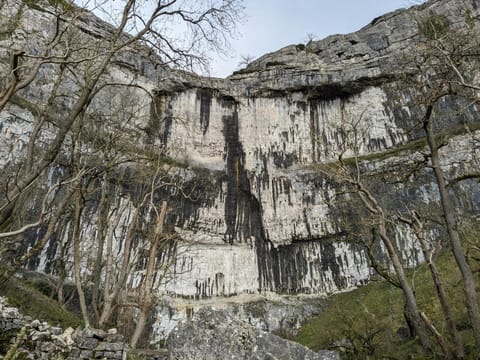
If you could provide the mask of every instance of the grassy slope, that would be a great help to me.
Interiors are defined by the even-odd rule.
[[[400,290],[385,282],[374,282],[366,286],[348,293],[338,294],[331,299],[329,308],[304,326],[295,340],[313,349],[337,348],[342,345],[339,339],[349,339],[354,345],[352,349],[347,349],[347,353],[351,353],[351,358],[365,358],[369,354],[378,357],[401,359],[411,358],[416,359],[423,358],[418,344],[415,340],[401,341],[397,333],[398,329],[406,326],[403,316],[403,303],[402,294]],[[437,264],[441,270],[442,279],[445,285],[454,310],[457,323],[465,342],[467,352],[472,359],[478,355],[478,351],[473,348],[473,340],[469,329],[467,312],[463,303],[463,289],[459,272],[451,255],[447,252],[438,259]],[[428,266],[424,265],[411,272],[410,277],[415,287],[420,309],[425,312],[442,334],[446,334],[445,324],[442,320],[441,311],[430,276]],[[471,265],[479,267],[479,263]]]
[[[17,307],[22,314],[31,316],[33,318],[48,322],[52,325],[58,325],[65,329],[70,326],[75,328],[83,324],[81,319],[75,314],[61,307],[58,302],[48,297],[32,286],[29,283],[17,278],[12,278],[7,282],[0,285],[0,296],[5,296],[8,300],[9,305]]]

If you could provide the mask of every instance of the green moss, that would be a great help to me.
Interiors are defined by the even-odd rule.
[[[16,335],[16,331],[11,330],[9,331],[2,330],[1,332],[0,330],[0,354],[6,354],[9,349],[11,346],[11,341]]]
[[[30,8],[39,11],[45,12],[47,10],[43,7],[42,6],[42,1],[44,6],[49,5],[56,8],[60,8],[64,11],[69,11],[74,10],[74,5],[70,2],[67,0],[47,0],[43,1],[33,0],[23,0],[24,4]]]
[[[394,329],[401,327],[403,318],[401,314],[401,294],[400,290],[385,282],[369,284],[353,292],[335,296],[329,300],[333,303],[326,311],[303,327],[299,335],[295,340],[315,350],[323,348],[333,348],[337,346],[336,341],[347,338],[351,345],[352,349],[346,351],[365,351],[365,355],[375,355],[376,348],[393,336]],[[390,311],[394,316],[389,317]]]
[[[465,23],[471,28],[473,28],[475,25],[475,18],[472,14],[471,10],[470,9],[466,9],[464,15]]]
[[[60,6],[64,7],[68,7],[73,6],[68,1],[64,0],[48,0],[48,3],[52,6],[56,7]]]
[[[71,327],[77,327],[82,325],[81,319],[75,314],[61,307],[59,303],[48,297],[32,287],[27,282],[17,278],[4,282],[0,288],[0,295],[4,296],[7,298],[10,305],[18,308],[20,312],[33,318],[48,322],[53,325],[59,325],[64,328]]]
[[[287,65],[283,62],[275,61],[270,61],[272,62],[267,62],[265,66],[267,67],[282,66]]]
[[[399,155],[404,152],[411,153],[417,152],[427,146],[427,142],[426,138],[421,138],[406,143],[402,145],[380,152],[373,153],[366,155],[360,156],[356,159],[355,157],[347,158],[343,159],[347,165],[354,164],[355,160],[362,161],[384,160],[392,156]],[[438,144],[442,143],[455,136],[463,135],[469,132],[479,130],[480,128],[480,123],[469,124],[468,129],[462,124],[448,129],[435,135],[436,140]]]
[[[424,35],[426,38],[431,40],[438,39],[447,33],[449,29],[449,21],[445,16],[436,14],[432,12],[425,18],[420,20],[418,25],[420,33]]]
[[[300,43],[296,45],[296,49],[297,51],[301,51],[305,50],[305,44],[301,43]]]
[[[246,311],[251,314],[255,318],[263,318],[265,315],[265,302],[263,301],[254,301],[256,302],[247,303],[245,306]]]
[[[6,31],[7,32],[1,32],[0,35],[0,41],[4,41],[8,39],[10,39],[10,38],[12,34],[10,32]]]
[[[240,75],[252,73],[262,70],[260,68],[254,67],[246,67],[246,68],[238,70],[233,72],[232,75]]]
[[[44,8],[40,6],[38,1],[36,0],[23,0],[24,4],[30,8],[34,10],[40,11],[44,12],[45,10]]]

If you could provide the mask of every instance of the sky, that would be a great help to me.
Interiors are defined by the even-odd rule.
[[[344,34],[356,31],[369,23],[375,18],[388,12],[421,2],[414,0],[287,0],[245,0],[245,7],[246,19],[239,27],[239,36],[230,42],[232,50],[229,56],[216,56],[211,66],[211,76],[224,77],[239,69],[238,65],[242,55],[250,55],[256,58],[291,44],[306,43],[307,34],[314,34],[317,41],[331,34]]]

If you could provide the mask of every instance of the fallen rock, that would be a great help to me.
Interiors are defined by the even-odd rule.
[[[180,360],[201,359],[207,360],[220,359],[247,359],[258,360],[262,359],[303,360],[327,360],[322,354],[318,354],[299,344],[283,339],[276,335],[259,330],[247,323],[232,317],[224,311],[217,311],[211,308],[205,308],[196,313],[192,319],[183,322],[172,331],[167,341],[170,359]]]
[[[324,360],[339,360],[341,359],[340,354],[338,351],[328,350],[320,350],[316,353],[322,356]]]

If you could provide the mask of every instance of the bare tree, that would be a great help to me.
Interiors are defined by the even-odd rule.
[[[425,324],[421,317],[414,291],[407,276],[405,266],[400,252],[395,242],[390,236],[388,232],[388,227],[392,224],[384,209],[364,183],[362,179],[362,175],[359,164],[358,155],[354,157],[355,165],[351,167],[345,164],[341,155],[339,162],[329,164],[324,171],[326,175],[331,177],[349,187],[347,191],[357,195],[361,203],[372,217],[371,224],[376,230],[376,234],[382,243],[385,249],[394,271],[395,280],[386,272],[382,270],[379,275],[383,275],[401,289],[404,297],[405,305],[405,315],[409,323],[419,338],[423,347],[427,351],[431,351],[432,347]],[[355,136],[350,133],[346,138],[354,139],[359,137],[359,133]],[[359,144],[348,147],[351,149],[359,149]]]
[[[423,225],[416,211],[399,215],[388,215],[388,211],[382,205],[367,186],[364,179],[366,175],[361,165],[360,152],[363,147],[365,139],[369,138],[369,125],[363,118],[367,110],[365,110],[358,119],[346,120],[341,129],[343,143],[340,147],[341,153],[338,162],[334,162],[320,166],[321,171],[343,184],[349,185],[346,191],[356,194],[371,217],[363,219],[363,223],[367,222],[371,226],[375,228],[375,236],[381,239],[396,276],[389,275],[389,269],[377,263],[372,250],[373,242],[364,242],[371,256],[372,264],[379,274],[396,286],[402,289],[405,298],[406,310],[406,317],[411,324],[426,349],[430,349],[427,330],[435,337],[446,357],[464,358],[463,345],[454,320],[449,302],[435,263],[430,241],[426,239],[423,229]],[[451,339],[451,343],[439,332],[425,314],[418,307],[413,289],[407,277],[401,254],[394,240],[390,238],[388,228],[394,229],[401,223],[407,224],[416,236],[429,267]],[[425,165],[425,161],[413,166],[414,171],[420,171]],[[347,154],[351,158],[344,158]]]
[[[155,228],[150,240],[149,252],[145,274],[139,287],[139,293],[138,300],[140,312],[135,329],[130,341],[130,347],[135,348],[141,335],[143,332],[149,315],[155,304],[153,293],[154,289],[153,289],[156,267],[157,253],[163,233],[163,229],[165,218],[167,211],[167,203],[164,201],[161,206],[160,213],[154,208],[156,215]]]
[[[244,68],[250,65],[255,58],[253,55],[249,54],[245,54],[240,56],[240,60],[237,66],[240,68]]]
[[[116,93],[121,95],[121,102],[91,114],[72,131],[70,168],[86,168],[90,170],[77,190],[72,222],[73,259],[74,279],[85,325],[103,328],[111,326],[123,307],[138,307],[145,318],[156,302],[153,286],[136,284],[137,274],[152,261],[156,263],[164,249],[158,245],[158,239],[152,243],[151,239],[160,237],[147,235],[152,224],[145,223],[143,219],[151,217],[150,213],[155,212],[156,208],[154,197],[159,196],[161,191],[170,192],[167,188],[179,186],[169,174],[170,167],[163,161],[161,148],[153,155],[148,147],[132,144],[129,128],[146,105],[134,91],[146,91],[137,87],[118,87]],[[161,279],[170,268],[163,263],[162,269],[157,266],[147,272],[149,278]],[[125,166],[135,171],[135,180],[123,175]],[[162,235],[162,244],[169,245],[171,238]],[[91,226],[95,228],[94,234],[84,229]],[[141,306],[149,296],[149,306]],[[137,190],[128,192],[125,188],[131,186]],[[88,209],[87,203],[96,204]],[[175,259],[173,251],[169,259]],[[154,250],[149,250],[155,243]],[[147,287],[152,294],[147,294]],[[83,146],[87,142],[88,147]],[[139,288],[145,289],[139,292]]]
[[[423,116],[419,124],[423,127],[429,151],[430,166],[433,170],[438,188],[445,223],[452,252],[462,276],[463,280],[466,302],[477,347],[480,347],[480,307],[473,274],[464,254],[458,231],[458,224],[452,198],[447,185],[447,177],[441,165],[441,157],[440,148],[445,145],[446,137],[441,142],[435,131],[437,122],[443,112],[442,105],[447,99],[455,99],[460,103],[466,104],[455,115],[452,111],[451,116],[463,115],[476,106],[480,101],[478,69],[480,62],[480,55],[478,51],[478,25],[470,21],[468,11],[464,9],[457,10],[464,13],[464,22],[453,28],[449,25],[448,20],[440,15],[432,14],[418,20],[420,30],[425,40],[411,56],[407,56],[407,62],[414,65],[414,75],[404,80],[403,85],[411,88],[415,94],[410,104],[423,110]]]
[[[398,220],[408,225],[413,231],[419,241],[425,260],[428,265],[435,288],[438,297],[451,339],[453,340],[454,358],[461,359],[465,357],[464,353],[463,342],[457,328],[457,325],[453,315],[452,309],[444,286],[442,282],[438,268],[435,261],[435,254],[436,250],[426,238],[424,232],[424,227],[419,215],[416,211],[411,211],[409,217],[399,216]],[[449,354],[448,346],[443,344],[445,354]],[[436,337],[442,342],[444,342],[440,334],[435,333]],[[432,324],[428,326],[432,329]]]
[[[184,68],[193,68],[197,66],[206,66],[209,52],[221,49],[228,45],[228,37],[233,31],[242,9],[240,0],[214,1],[207,4],[196,2],[180,2],[175,0],[164,2],[149,1],[142,2],[142,6],[134,0],[130,0],[123,3],[116,24],[105,36],[99,39],[79,35],[83,25],[78,18],[82,16],[82,10],[70,4],[67,11],[61,6],[52,9],[47,2],[41,2],[36,6],[45,6],[52,18],[56,20],[56,26],[51,38],[40,50],[36,49],[30,54],[24,49],[12,51],[10,72],[4,82],[4,87],[0,94],[0,111],[16,96],[25,99],[22,90],[34,85],[40,76],[42,68],[48,65],[54,68],[53,74],[63,86],[56,86],[46,101],[30,102],[40,116],[30,138],[30,149],[38,148],[39,141],[38,136],[46,125],[45,116],[56,125],[56,132],[47,144],[42,144],[42,152],[34,161],[26,159],[22,170],[17,173],[14,186],[6,188],[0,203],[0,224],[5,224],[11,216],[19,197],[30,189],[33,184],[57,158],[70,131],[83,113],[88,112],[91,105],[101,89],[108,85],[107,74],[119,54],[126,50],[146,44],[152,47],[156,54],[156,61],[164,66],[168,64]],[[55,116],[59,106],[64,107],[63,94],[57,90],[66,86],[66,82],[76,84],[75,88],[70,90],[68,105],[59,118]],[[164,31],[172,21],[182,24],[185,34],[184,41],[174,41],[179,37]],[[10,0],[9,6],[21,8],[25,6],[22,1]],[[100,5],[96,4],[96,9],[107,8],[107,0]],[[30,154],[37,153],[31,149]]]
[[[466,21],[462,24],[456,23],[454,29],[450,29],[448,21],[440,15],[430,14],[425,19],[419,19],[419,27],[425,41],[412,52],[408,52],[405,57],[405,78],[399,80],[400,94],[407,89],[406,104],[423,115],[417,121],[413,118],[413,129],[424,131],[426,143],[425,165],[432,168],[439,191],[441,208],[452,252],[462,275],[464,285],[466,302],[476,342],[478,347],[478,319],[480,315],[476,290],[472,272],[463,252],[458,233],[458,225],[451,195],[449,189],[455,178],[450,185],[447,181],[447,176],[441,165],[441,149],[449,139],[448,129],[439,133],[440,126],[437,122],[439,118],[450,116],[458,118],[472,112],[479,103],[479,83],[478,70],[479,66],[478,41],[478,26],[469,20],[469,12],[461,8]],[[350,190],[357,195],[361,202],[373,217],[371,221],[387,252],[396,276],[393,280],[387,272],[386,277],[398,283],[404,293],[407,315],[418,334],[424,348],[430,349],[427,330],[434,336],[446,357],[461,358],[465,356],[462,342],[457,329],[449,302],[435,263],[433,253],[423,231],[423,226],[417,211],[397,216],[388,216],[385,210],[365,184],[358,157],[362,139],[367,138],[368,130],[362,129],[362,119],[357,119],[343,129],[345,148],[338,163],[333,163],[326,166],[326,172],[350,185]],[[415,295],[407,279],[401,257],[395,244],[389,237],[388,226],[395,226],[400,222],[408,225],[416,236],[429,267],[447,326],[451,342],[446,339],[416,304]],[[445,102],[452,104],[452,99],[461,105],[450,114],[445,113]],[[343,156],[348,152],[351,157],[348,166]],[[462,179],[473,176],[477,173],[464,175]],[[468,133],[469,126],[466,122],[464,127]]]
[[[312,51],[313,43],[319,38],[313,33],[307,33],[305,41],[305,50],[307,53]]]
[[[66,182],[67,185],[64,192],[57,199],[58,203],[56,204],[55,209],[48,218],[46,224],[47,228],[45,232],[39,240],[33,246],[20,256],[16,258],[12,264],[2,273],[1,277],[2,281],[7,279],[23,266],[26,264],[29,259],[39,254],[43,249],[52,236],[58,229],[59,224],[61,224],[61,220],[65,210],[69,204],[70,199],[74,193],[83,175],[83,170],[72,179]],[[7,237],[11,235],[16,235],[21,232],[17,231],[7,233]],[[30,223],[27,227],[31,225]],[[19,230],[24,230],[23,228]]]
[[[174,241],[162,230],[167,206],[160,207],[154,198],[162,188],[179,186],[170,177],[160,149],[152,149],[144,144],[139,123],[147,124],[155,98],[150,88],[142,85],[147,75],[140,67],[125,77],[115,75],[121,63],[133,53],[142,61],[151,64],[151,71],[158,71],[159,76],[172,69],[204,70],[212,53],[228,49],[228,41],[242,15],[242,0],[214,0],[206,2],[169,0],[79,1],[75,4],[68,1],[55,2],[56,6],[50,1],[26,2],[19,0],[2,0],[0,4],[1,11],[8,9],[12,15],[7,31],[0,41],[8,56],[0,66],[0,116],[9,116],[20,108],[28,110],[32,120],[24,150],[11,156],[7,176],[0,176],[0,236],[21,243],[24,232],[45,226],[46,230],[30,250],[20,254],[3,276],[10,276],[30,259],[40,253],[54,234],[66,233],[65,242],[58,245],[66,269],[71,267],[85,325],[104,327],[111,325],[119,307],[135,305],[141,314],[131,345],[136,345],[145,325],[145,320],[156,301],[152,286],[160,281],[169,264],[159,263],[158,256]],[[36,219],[23,217],[21,209],[32,200],[39,188],[43,194],[41,210]],[[39,20],[47,22],[47,39],[36,34],[23,40],[22,28]],[[97,204],[92,227],[97,232],[93,244],[85,229],[91,204]],[[89,22],[88,10],[111,15],[111,25]],[[125,168],[144,174],[135,179],[138,193],[123,191],[121,186],[132,185]],[[45,186],[45,180],[55,168],[60,168],[57,185]],[[133,281],[143,265],[145,269],[139,284]],[[153,224],[145,224],[144,218],[154,212]],[[63,280],[58,284],[59,296],[63,298]],[[145,230],[155,228],[146,236]]]

